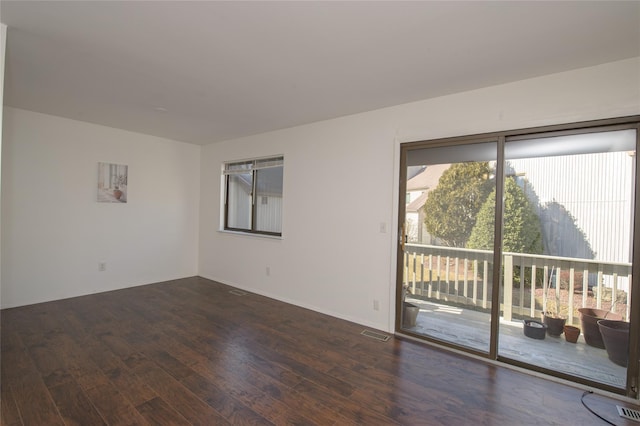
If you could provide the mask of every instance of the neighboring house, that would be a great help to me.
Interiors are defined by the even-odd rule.
[[[633,176],[634,157],[632,153],[622,152],[611,152],[594,154],[509,160],[508,165],[517,176],[528,197],[538,208],[538,214],[541,218],[545,241],[545,253],[554,256],[585,258],[608,262],[618,262],[627,263],[631,261],[632,216],[634,193],[634,184],[631,179],[621,183],[608,171],[613,168],[618,171],[620,175]],[[562,186],[561,182],[572,182]]]
[[[609,171],[614,168],[623,176],[633,176],[634,158],[635,153],[621,152],[610,152],[597,154],[509,160],[508,165],[518,177],[528,197],[537,207],[543,230],[545,254],[553,256],[592,259],[603,262],[631,263],[633,216],[634,184],[631,178],[621,183]],[[629,277],[618,277],[618,289],[629,291]],[[602,282],[606,286],[612,286],[613,277],[605,277]],[[597,282],[595,275],[590,277],[590,285]],[[572,182],[562,186],[561,182]]]
[[[438,185],[439,180],[444,171],[449,168],[452,164],[437,164],[439,165],[419,166],[416,168],[409,168],[407,176],[411,176],[407,182],[407,186],[406,227],[406,233],[408,238],[408,242],[422,244],[435,244],[436,239],[427,232],[424,224],[425,212],[423,207],[428,197],[429,192]]]

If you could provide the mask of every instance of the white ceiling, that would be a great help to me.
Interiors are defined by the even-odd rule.
[[[81,1],[73,2],[0,1],[0,20],[8,26],[4,101],[6,105],[198,144],[208,143],[542,75],[640,56],[640,1],[622,2],[491,2],[307,1],[291,2]]]

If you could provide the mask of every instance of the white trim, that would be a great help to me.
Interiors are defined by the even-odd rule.
[[[218,229],[218,232],[221,233],[228,234],[245,236],[254,237],[266,238],[271,239],[282,240],[285,238],[282,236],[265,234],[261,233],[253,232],[246,232],[230,230],[222,229]]]

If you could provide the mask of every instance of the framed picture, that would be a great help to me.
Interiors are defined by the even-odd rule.
[[[98,163],[98,185],[97,202],[116,203],[127,203],[128,170],[128,166],[110,163]]]

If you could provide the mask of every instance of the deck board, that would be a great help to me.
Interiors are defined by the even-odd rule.
[[[557,337],[547,336],[542,341],[524,336],[521,320],[507,321],[500,321],[499,356],[558,371],[624,389],[626,381],[626,368],[617,365],[608,359],[606,350],[587,345],[581,333],[576,344],[567,342],[563,336]],[[420,310],[415,327],[406,330],[481,351],[488,352],[490,314],[412,298],[407,298],[410,303],[420,306]]]

